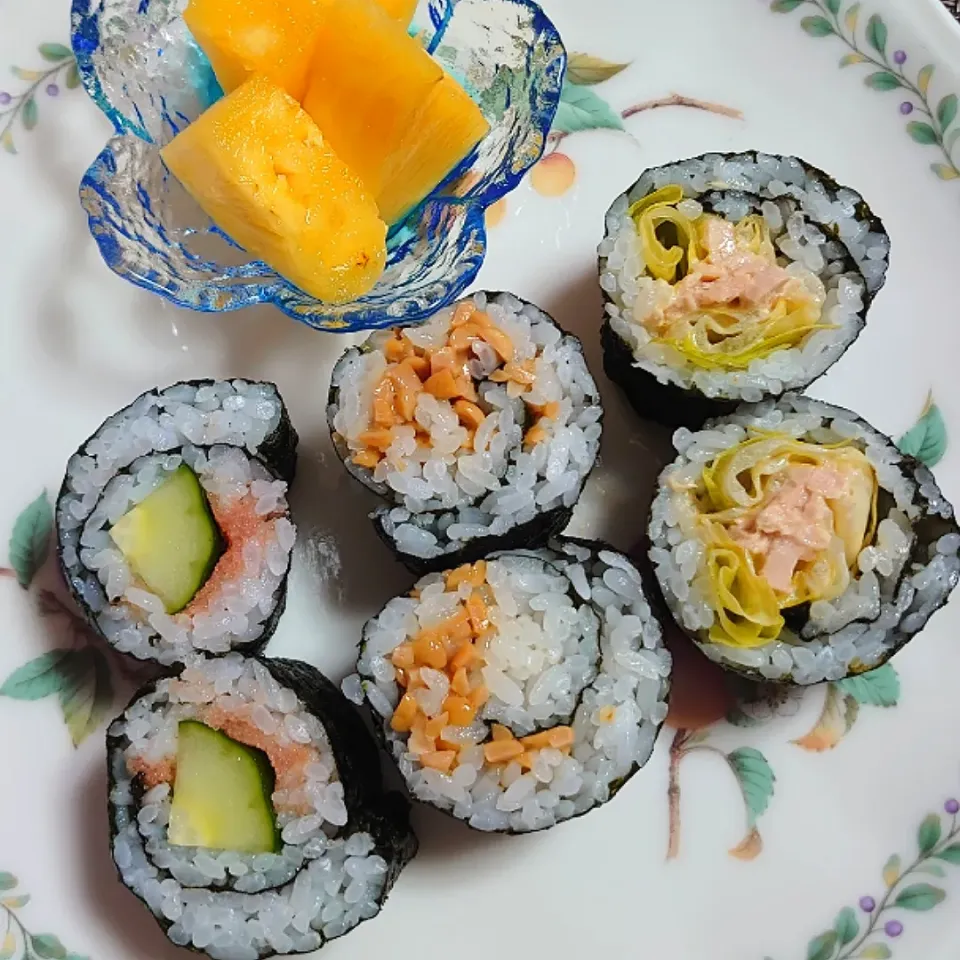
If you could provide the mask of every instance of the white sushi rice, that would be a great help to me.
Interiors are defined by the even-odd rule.
[[[123,652],[165,664],[181,662],[196,650],[216,654],[259,639],[280,598],[296,535],[286,500],[287,486],[250,455],[277,426],[282,406],[272,385],[237,381],[202,386],[180,385],[158,394],[147,394],[105,424],[82,452],[68,462],[67,489],[58,506],[57,522],[65,573],[110,643]],[[204,490],[228,505],[247,497],[255,499],[254,511],[272,529],[265,541],[245,545],[243,575],[228,584],[201,611],[167,615],[162,600],[137,581],[109,533],[110,526],[159,487],[168,476],[184,463],[196,473]]]
[[[429,447],[418,447],[412,426],[393,426],[394,444],[374,470],[355,466],[345,451],[346,466],[367,485],[391,501],[393,508],[379,512],[378,521],[400,551],[425,560],[454,552],[476,538],[501,535],[543,513],[575,503],[599,450],[602,411],[599,394],[576,339],[561,332],[546,314],[506,293],[490,297],[478,292],[471,301],[513,340],[517,362],[535,360],[535,383],[521,398],[509,398],[506,386],[486,379],[499,364],[494,350],[485,343],[476,343],[470,365],[486,418],[477,429],[472,451],[459,447],[466,434],[450,402],[423,392],[417,401],[416,420],[431,435]],[[381,345],[393,334],[385,331],[373,334],[362,348],[349,351],[333,371],[336,402],[328,411],[329,425],[342,446],[347,446],[369,427],[373,389],[387,368]],[[443,346],[448,336],[456,304],[414,328],[403,328],[403,333],[419,347]],[[526,450],[522,444],[528,418],[523,405],[559,401],[561,414],[547,425],[548,437]]]
[[[606,236],[599,246],[601,285],[607,296],[606,310],[612,330],[630,346],[637,366],[662,382],[697,390],[706,397],[756,402],[792,389],[802,389],[827,370],[856,338],[864,324],[866,294],[873,294],[882,285],[888,265],[889,239],[857,214],[862,200],[853,190],[829,187],[795,158],[748,154],[729,158],[716,154],[648,170],[633,188],[614,202],[606,218]],[[667,345],[654,343],[642,321],[656,303],[653,283],[645,274],[643,252],[629,211],[630,204],[667,185],[683,186],[689,216],[696,218],[703,209],[697,199],[716,190],[732,191],[713,210],[734,222],[759,211],[770,228],[781,264],[799,277],[809,271],[821,279],[828,293],[822,311],[823,320],[836,328],[814,331],[798,346],[780,349],[754,360],[746,370],[707,370],[693,365]],[[859,270],[846,270],[845,262],[849,255]],[[757,211],[755,197],[763,198]]]
[[[658,728],[666,716],[666,696],[672,660],[663,645],[660,628],[643,595],[639,572],[624,556],[610,551],[593,552],[573,541],[561,541],[547,550],[496,555],[488,561],[488,582],[494,585],[497,610],[494,620],[498,633],[494,646],[505,648],[496,668],[506,680],[490,687],[491,696],[472,727],[445,730],[442,734],[465,744],[450,775],[421,766],[416,755],[407,751],[407,736],[393,732],[389,722],[401,694],[388,655],[436,617],[435,576],[419,581],[420,598],[395,598],[366,626],[358,673],[344,682],[344,692],[358,703],[366,699],[378,715],[400,769],[413,796],[446,810],[478,830],[524,832],[542,829],[583,813],[609,799],[620,783],[649,758]],[[490,739],[490,722],[501,722],[519,737],[566,722],[572,701],[574,740],[569,756],[556,749],[540,749],[532,769],[525,773],[517,762],[487,766],[481,745]],[[549,659],[536,656],[544,648],[569,644],[571,635],[579,636],[579,656],[590,655],[590,672],[578,661],[575,679]],[[562,709],[537,710],[537,703],[563,700]],[[537,622],[540,629],[517,629],[525,617]]]
[[[844,678],[856,660],[862,670],[882,663],[920,629],[944,602],[960,576],[960,541],[950,504],[945,500],[926,466],[907,467],[893,442],[846,411],[793,393],[777,401],[742,407],[733,415],[712,422],[695,434],[682,427],[673,437],[679,457],[662,473],[650,516],[651,557],[666,601],[674,615],[712,660],[756,673],[769,680],[786,679],[802,685]],[[706,553],[697,535],[696,512],[690,493],[671,485],[696,482],[706,465],[724,451],[746,439],[748,428],[781,432],[809,442],[828,443],[852,439],[874,467],[879,487],[889,505],[880,517],[874,541],[860,552],[854,577],[845,592],[832,602],[816,601],[810,604],[808,618],[799,635],[786,626],[777,640],[752,649],[712,643],[706,637],[716,614],[696,581],[705,575]],[[944,532],[930,543],[920,542],[916,529],[932,519],[942,524]]]
[[[348,815],[329,740],[319,721],[308,712],[294,692],[278,683],[261,663],[233,654],[214,660],[197,660],[179,676],[158,681],[155,691],[136,701],[109,728],[114,785],[109,797],[117,830],[112,854],[124,881],[164,923],[171,923],[167,934],[174,943],[203,950],[216,960],[255,960],[271,953],[310,952],[378,912],[388,868],[368,833],[342,834]],[[302,783],[296,790],[276,791],[273,798],[284,847],[279,854],[248,854],[172,846],[165,837],[170,808],[170,786],[164,782],[145,792],[130,772],[129,763],[161,764],[175,758],[178,722],[200,718],[210,708],[247,718],[279,745],[308,745],[316,756],[304,767]]]

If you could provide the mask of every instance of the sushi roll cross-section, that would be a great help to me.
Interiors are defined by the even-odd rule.
[[[295,535],[285,494],[295,466],[297,439],[275,386],[237,380],[183,383],[144,394],[131,405],[107,420],[69,461],[56,515],[61,567],[73,595],[97,630],[118,650],[168,665],[184,661],[195,653],[220,654],[235,648],[251,651],[267,642],[285,605],[286,582]]]
[[[754,678],[806,684],[842,678],[878,667],[924,627],[930,616],[944,604],[960,577],[960,533],[952,510],[927,467],[897,451],[895,444],[848,410],[790,393],[778,401],[746,406],[694,433],[682,427],[673,438],[679,457],[662,472],[649,519],[650,556],[665,599],[675,618],[713,661]]]
[[[741,401],[755,402],[808,386],[841,357],[863,329],[869,304],[884,282],[889,252],[888,236],[859,195],[796,158],[749,153],[730,156],[713,154],[649,170],[611,206],[606,219],[606,235],[600,246],[600,283],[607,305],[602,335],[605,369],[642,416],[671,425],[699,426],[708,417],[728,413]]]
[[[417,851],[403,799],[383,791],[376,747],[357,714],[338,691],[312,667],[293,661],[247,659],[233,652],[219,659],[201,659],[143,689],[108,730],[109,795],[112,855],[123,882],[149,908],[174,944],[204,951],[217,960],[255,960],[272,955],[312,951],[376,915],[401,869]]]
[[[518,833],[540,830],[582,814],[609,800],[648,759],[665,714],[671,661],[642,589],[640,574],[626,557],[599,544],[564,539],[540,550],[502,553],[421,579],[409,595],[393,599],[364,629],[357,674],[343,682],[346,694],[358,702],[367,701],[411,793],[479,830]]]
[[[564,527],[598,454],[602,412],[597,387],[586,365],[579,340],[562,332],[547,314],[509,294],[479,293],[431,317],[423,326],[379,331],[340,358],[333,373],[327,414],[334,443],[349,472],[388,502],[373,515],[378,532],[405,563],[418,574],[477,559],[493,549],[540,545]]]

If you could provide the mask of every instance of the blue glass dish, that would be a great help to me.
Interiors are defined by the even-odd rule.
[[[434,58],[470,91],[492,126],[479,146],[424,203],[390,232],[386,270],[372,292],[352,302],[335,305],[316,300],[246,253],[215,226],[163,165],[158,150],[222,94],[208,62],[188,32],[181,15],[185,0],[72,0],[72,43],[84,87],[117,130],[81,180],[80,197],[94,238],[107,265],[120,276],[183,307],[212,313],[270,302],[289,315],[317,329],[347,332],[416,322],[455,300],[472,281],[483,262],[486,245],[484,210],[514,187],[541,155],[559,100],[566,63],[564,48],[555,27],[532,0],[432,0],[418,10],[413,29]]]

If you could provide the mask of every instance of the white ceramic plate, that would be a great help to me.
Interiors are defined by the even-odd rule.
[[[111,960],[181,956],[115,877],[107,843],[103,727],[137,682],[136,670],[92,640],[72,612],[50,561],[41,564],[49,506],[68,456],[102,419],[148,387],[190,377],[235,375],[276,380],[284,391],[303,442],[293,502],[301,532],[288,610],[268,651],[313,661],[337,680],[349,670],[361,623],[411,580],[379,544],[365,516],[374,503],[344,472],[330,448],[323,412],[329,370],[348,339],[309,331],[267,308],[214,317],[177,311],[111,275],[100,261],[75,196],[79,177],[107,135],[106,122],[74,84],[68,49],[66,8],[60,0],[0,1],[0,144],[18,155],[0,155],[1,412],[0,545],[12,538],[0,585],[0,957]],[[960,953],[960,820],[960,766],[952,735],[960,722],[959,597],[888,667],[858,680],[737,706],[713,672],[679,656],[673,712],[649,764],[608,807],[541,835],[513,838],[479,836],[427,809],[415,813],[422,851],[402,877],[381,917],[327,948],[327,957],[368,957],[393,951],[424,960],[533,956],[656,956],[660,960],[947,959]],[[960,502],[960,454],[943,444],[960,422],[960,330],[955,313],[960,210],[959,30],[936,0],[676,0],[546,0],[572,56],[571,80],[548,157],[491,215],[491,244],[478,286],[510,290],[539,303],[583,339],[608,410],[601,465],[590,482],[571,529],[631,547],[642,530],[651,481],[668,448],[667,433],[642,427],[601,373],[595,253],[607,204],[647,166],[713,149],[795,152],[863,192],[893,237],[892,270],[859,342],[812,392],[851,407],[896,437],[920,423],[904,441],[932,462],[947,496]]]

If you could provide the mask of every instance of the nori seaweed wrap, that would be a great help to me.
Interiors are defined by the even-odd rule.
[[[92,626],[117,650],[167,665],[183,661],[198,652],[216,655],[234,649],[255,653],[269,639],[285,606],[287,578],[295,533],[285,495],[295,472],[297,437],[277,388],[271,383],[202,380],[149,391],[103,423],[69,460],[56,507],[59,564],[71,592]]]
[[[699,427],[707,417],[729,414],[740,401],[755,402],[809,386],[842,356],[862,330],[870,303],[883,284],[888,266],[889,238],[861,196],[800,159],[750,152],[733,155],[711,154],[647,170],[631,188],[615,200],[606,217],[606,235],[599,248],[600,283],[606,304],[601,336],[606,374],[620,386],[640,416],[671,426]]]
[[[336,450],[351,474],[387,502],[372,515],[377,531],[401,561],[417,574],[478,559],[493,550],[542,544],[565,527],[598,453],[602,412],[599,395],[576,338],[563,332],[547,314],[509,294],[482,291],[436,314],[421,326],[375,332],[359,347],[348,350],[333,369],[327,416]]]
[[[147,906],[173,943],[206,952],[215,960],[259,960],[272,955],[312,951],[378,914],[401,870],[416,852],[417,842],[408,824],[408,804],[399,794],[384,792],[377,747],[358,714],[330,682],[311,666],[292,660],[245,658],[233,652],[219,659],[198,659],[178,673],[145,686],[108,729],[109,803],[112,855],[123,883]]]
[[[665,600],[675,619],[712,661],[751,678],[804,685],[858,674],[882,665],[923,628],[932,614],[944,604],[960,577],[960,534],[954,513],[927,467],[900,452],[892,441],[850,411],[790,393],[778,401],[740,407],[733,415],[711,421],[699,433],[680,428],[673,438],[679,457],[662,472],[649,521],[650,558]]]

